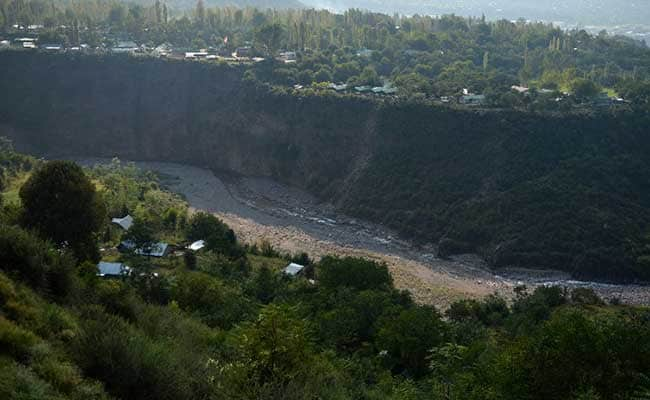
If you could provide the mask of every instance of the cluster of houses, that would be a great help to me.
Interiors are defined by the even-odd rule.
[[[187,60],[211,60],[240,63],[255,62],[260,62],[266,60],[262,57],[255,57],[252,48],[249,46],[241,46],[243,47],[238,47],[232,52],[231,52],[225,48],[210,52],[206,49],[201,49],[197,51],[188,51],[183,53],[171,52],[166,57],[175,58],[183,58]]]
[[[601,92],[590,101],[589,105],[596,107],[608,107],[616,105],[628,104],[631,102],[619,97],[613,97],[604,92]],[[562,92],[558,97],[557,95],[558,91],[549,89],[542,88],[535,90],[535,94],[547,96],[556,95],[553,100],[556,102],[560,102],[572,95],[567,92]],[[514,85],[510,88],[515,92],[522,95],[527,96],[531,95],[532,91],[529,87],[517,85]]]
[[[162,242],[154,243],[146,248],[136,248],[136,246],[132,241],[126,240],[117,245],[117,249],[122,252],[131,252],[136,255],[148,257],[160,258],[168,256],[172,251],[172,246],[167,243]],[[118,262],[100,261],[97,266],[98,269],[97,276],[104,278],[123,278],[133,274],[133,269],[124,263]],[[125,232],[133,226],[134,220],[129,214],[121,218],[113,218],[110,222]],[[304,274],[305,266],[295,263],[290,263],[282,271],[285,276],[294,277]],[[198,252],[206,247],[206,242],[203,240],[199,240],[181,248],[183,251]]]
[[[328,83],[327,88],[334,91],[338,93],[354,93],[364,95],[395,95],[397,92],[397,88],[393,87],[391,83],[387,82],[382,86],[372,86],[368,85],[356,86],[350,85],[343,83],[335,84],[337,83]],[[300,90],[304,89],[304,85],[297,84],[292,87],[296,90]]]
[[[132,252],[137,255],[142,256],[158,258],[166,257],[170,252],[171,247],[168,243],[162,242],[153,243],[145,248],[137,248],[134,242],[129,240],[124,240],[117,246],[117,250],[121,252]],[[97,275],[101,277],[111,278],[128,276],[132,271],[130,267],[123,263],[102,261],[97,265],[98,269]],[[128,232],[133,225],[134,219],[129,214],[124,217],[111,219],[111,223],[119,228],[124,232]],[[202,240],[189,245],[186,249],[190,251],[198,251],[206,245]]]
[[[110,52],[116,54],[137,54],[174,59],[197,60],[210,60],[234,63],[252,63],[264,61],[263,57],[256,57],[254,49],[249,45],[237,47],[233,51],[225,45],[213,50],[203,49],[188,51],[183,51],[173,48],[171,44],[167,43],[151,48],[138,44],[131,40],[113,40],[113,45],[109,48],[104,47],[92,48],[86,44],[67,47],[59,43],[38,43],[38,31],[44,27],[40,25],[30,25],[26,27],[15,25],[14,30],[25,35],[11,39],[0,38],[0,49],[37,49],[48,52],[83,51]],[[338,93],[351,93],[360,95],[395,96],[399,90],[388,82],[381,86],[362,85],[356,86],[343,83],[330,83],[327,88]],[[431,99],[444,104],[455,103],[470,107],[476,107],[486,105],[486,95],[472,93],[464,88],[462,94],[455,96],[442,96]],[[605,92],[590,101],[590,105],[596,107],[607,107],[630,103],[622,98],[608,96]],[[281,51],[274,57],[277,61],[287,64],[297,63],[298,56],[295,51]],[[521,95],[527,96],[531,94],[532,90],[526,86],[512,85],[511,90]],[[363,58],[370,58],[375,51],[363,48],[357,51],[356,56]],[[534,92],[538,95],[551,95],[558,92],[547,89],[539,89]],[[564,93],[553,100],[560,102],[569,97],[570,93]],[[297,84],[293,89],[298,90],[304,89],[303,85]]]
[[[38,39],[34,37],[19,37],[12,40],[5,39],[0,41],[0,49],[8,49],[12,48],[27,49],[37,49],[54,52],[67,51],[80,51],[89,49],[88,44],[82,44],[78,46],[71,46],[66,48],[64,45],[57,43],[38,43]]]

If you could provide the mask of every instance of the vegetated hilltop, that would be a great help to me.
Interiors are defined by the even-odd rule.
[[[177,161],[250,175],[267,176],[304,188],[350,213],[387,224],[419,242],[439,241],[442,255],[477,250],[497,267],[510,266],[563,269],[577,277],[619,280],[648,279],[647,239],[650,202],[650,141],[647,136],[648,114],[640,111],[557,114],[541,114],[513,111],[486,111],[437,107],[421,103],[373,101],[359,97],[309,94],[298,95],[242,80],[243,70],[236,67],[124,57],[69,56],[3,52],[0,57],[5,72],[0,79],[0,91],[11,94],[0,99],[0,120],[18,145],[41,153]]]
[[[414,303],[409,294],[395,289],[387,265],[359,258],[324,257],[316,263],[306,254],[280,254],[269,244],[242,245],[230,228],[210,213],[189,214],[186,202],[161,188],[156,177],[117,160],[88,170],[68,161],[40,161],[13,151],[9,142],[0,137],[0,399],[162,399],[300,400],[309,398],[330,399],[396,400],[453,398],[485,399],[486,393],[495,398],[513,400],[647,398],[650,394],[650,319],[646,308],[606,303],[590,290],[541,287],[531,292],[520,286],[512,305],[497,296],[455,302],[443,316],[433,307]],[[140,253],[160,240],[170,244],[168,254],[153,258]],[[133,215],[131,227],[109,223],[112,217]],[[296,276],[283,272],[291,261],[304,266]],[[116,249],[117,243],[130,239],[137,247]],[[185,247],[199,238],[205,239],[203,249]]]

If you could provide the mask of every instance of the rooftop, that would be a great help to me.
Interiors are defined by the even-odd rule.
[[[97,266],[99,271],[97,275],[101,277],[110,276],[121,276],[126,275],[130,272],[130,268],[124,264],[120,263],[108,262],[100,262]]]
[[[290,276],[295,276],[299,274],[305,267],[302,265],[294,263],[290,263],[287,267],[284,268],[283,273]]]

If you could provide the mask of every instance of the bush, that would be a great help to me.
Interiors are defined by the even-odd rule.
[[[330,289],[334,289],[338,287],[345,286],[360,290],[368,290],[372,289],[387,290],[392,288],[392,280],[386,264],[381,264],[364,259],[349,257],[342,258],[327,256],[320,261],[316,268],[317,279],[324,288]]]
[[[227,255],[232,258],[237,258],[244,255],[244,250],[237,244],[237,240],[233,230],[212,214],[201,212],[197,212],[191,217],[187,227],[186,236],[189,241],[205,240],[206,244],[206,249]]]
[[[8,354],[16,358],[21,359],[27,358],[30,353],[31,349],[39,340],[34,334],[22,328],[0,315],[0,354]]]
[[[239,399],[284,399],[288,387],[308,381],[312,373],[310,366],[314,365],[315,358],[305,322],[295,316],[295,312],[287,307],[268,306],[260,314],[257,320],[243,325],[232,332],[228,344],[234,354],[230,362],[215,365],[215,369],[219,372],[224,398]]]
[[[249,300],[244,297],[238,289],[224,285],[223,283],[207,274],[199,272],[185,272],[178,275],[172,288],[172,299],[177,302],[181,309],[197,316],[209,326],[229,329],[235,324],[244,320],[250,316],[253,310],[252,305]]]
[[[5,399],[38,400],[62,400],[62,396],[55,391],[50,384],[41,379],[31,370],[10,360],[5,359],[0,356],[0,398]]]
[[[604,301],[597,295],[593,289],[589,288],[576,288],[571,291],[571,301],[576,304],[583,305],[604,305]]]
[[[386,317],[379,322],[379,330],[377,336],[377,345],[380,350],[386,350],[386,364],[395,372],[406,372],[419,378],[428,372],[427,357],[431,349],[443,343],[447,335],[447,328],[435,309],[428,307],[417,306],[403,311],[394,317]]]
[[[173,343],[162,341],[153,341],[118,317],[108,315],[95,307],[84,310],[82,332],[73,345],[73,353],[79,364],[87,375],[105,382],[108,392],[114,396],[127,399],[188,399],[200,397],[206,394],[194,393],[195,381],[208,378],[201,374],[201,367],[198,362],[192,369],[180,367],[176,362],[178,354]]]
[[[32,287],[42,292],[59,297],[65,296],[74,286],[74,261],[69,255],[55,251],[47,243],[27,232],[17,227],[3,226],[0,232],[0,269],[18,277]]]

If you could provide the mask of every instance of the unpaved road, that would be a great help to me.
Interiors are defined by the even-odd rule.
[[[160,175],[162,183],[172,191],[182,194],[194,210],[203,210],[214,213],[230,225],[240,239],[248,243],[257,243],[267,239],[274,247],[285,252],[306,252],[315,259],[328,254],[358,256],[385,262],[389,267],[398,288],[408,290],[419,303],[431,304],[444,308],[457,299],[470,297],[475,298],[495,293],[510,297],[516,285],[525,284],[530,287],[553,284],[571,287],[585,286],[593,288],[604,298],[620,298],[623,302],[633,304],[650,304],[650,287],[634,285],[611,285],[571,281],[561,273],[535,273],[528,271],[511,272],[507,277],[492,273],[478,257],[471,255],[455,257],[450,260],[437,259],[432,248],[417,248],[409,243],[398,239],[396,234],[383,227],[339,214],[330,205],[322,204],[305,192],[279,184],[268,179],[227,176],[218,177],[209,170],[185,165],[160,162],[135,162],[138,167],[154,171]],[[86,159],[77,161],[85,165],[107,162],[107,160]]]

